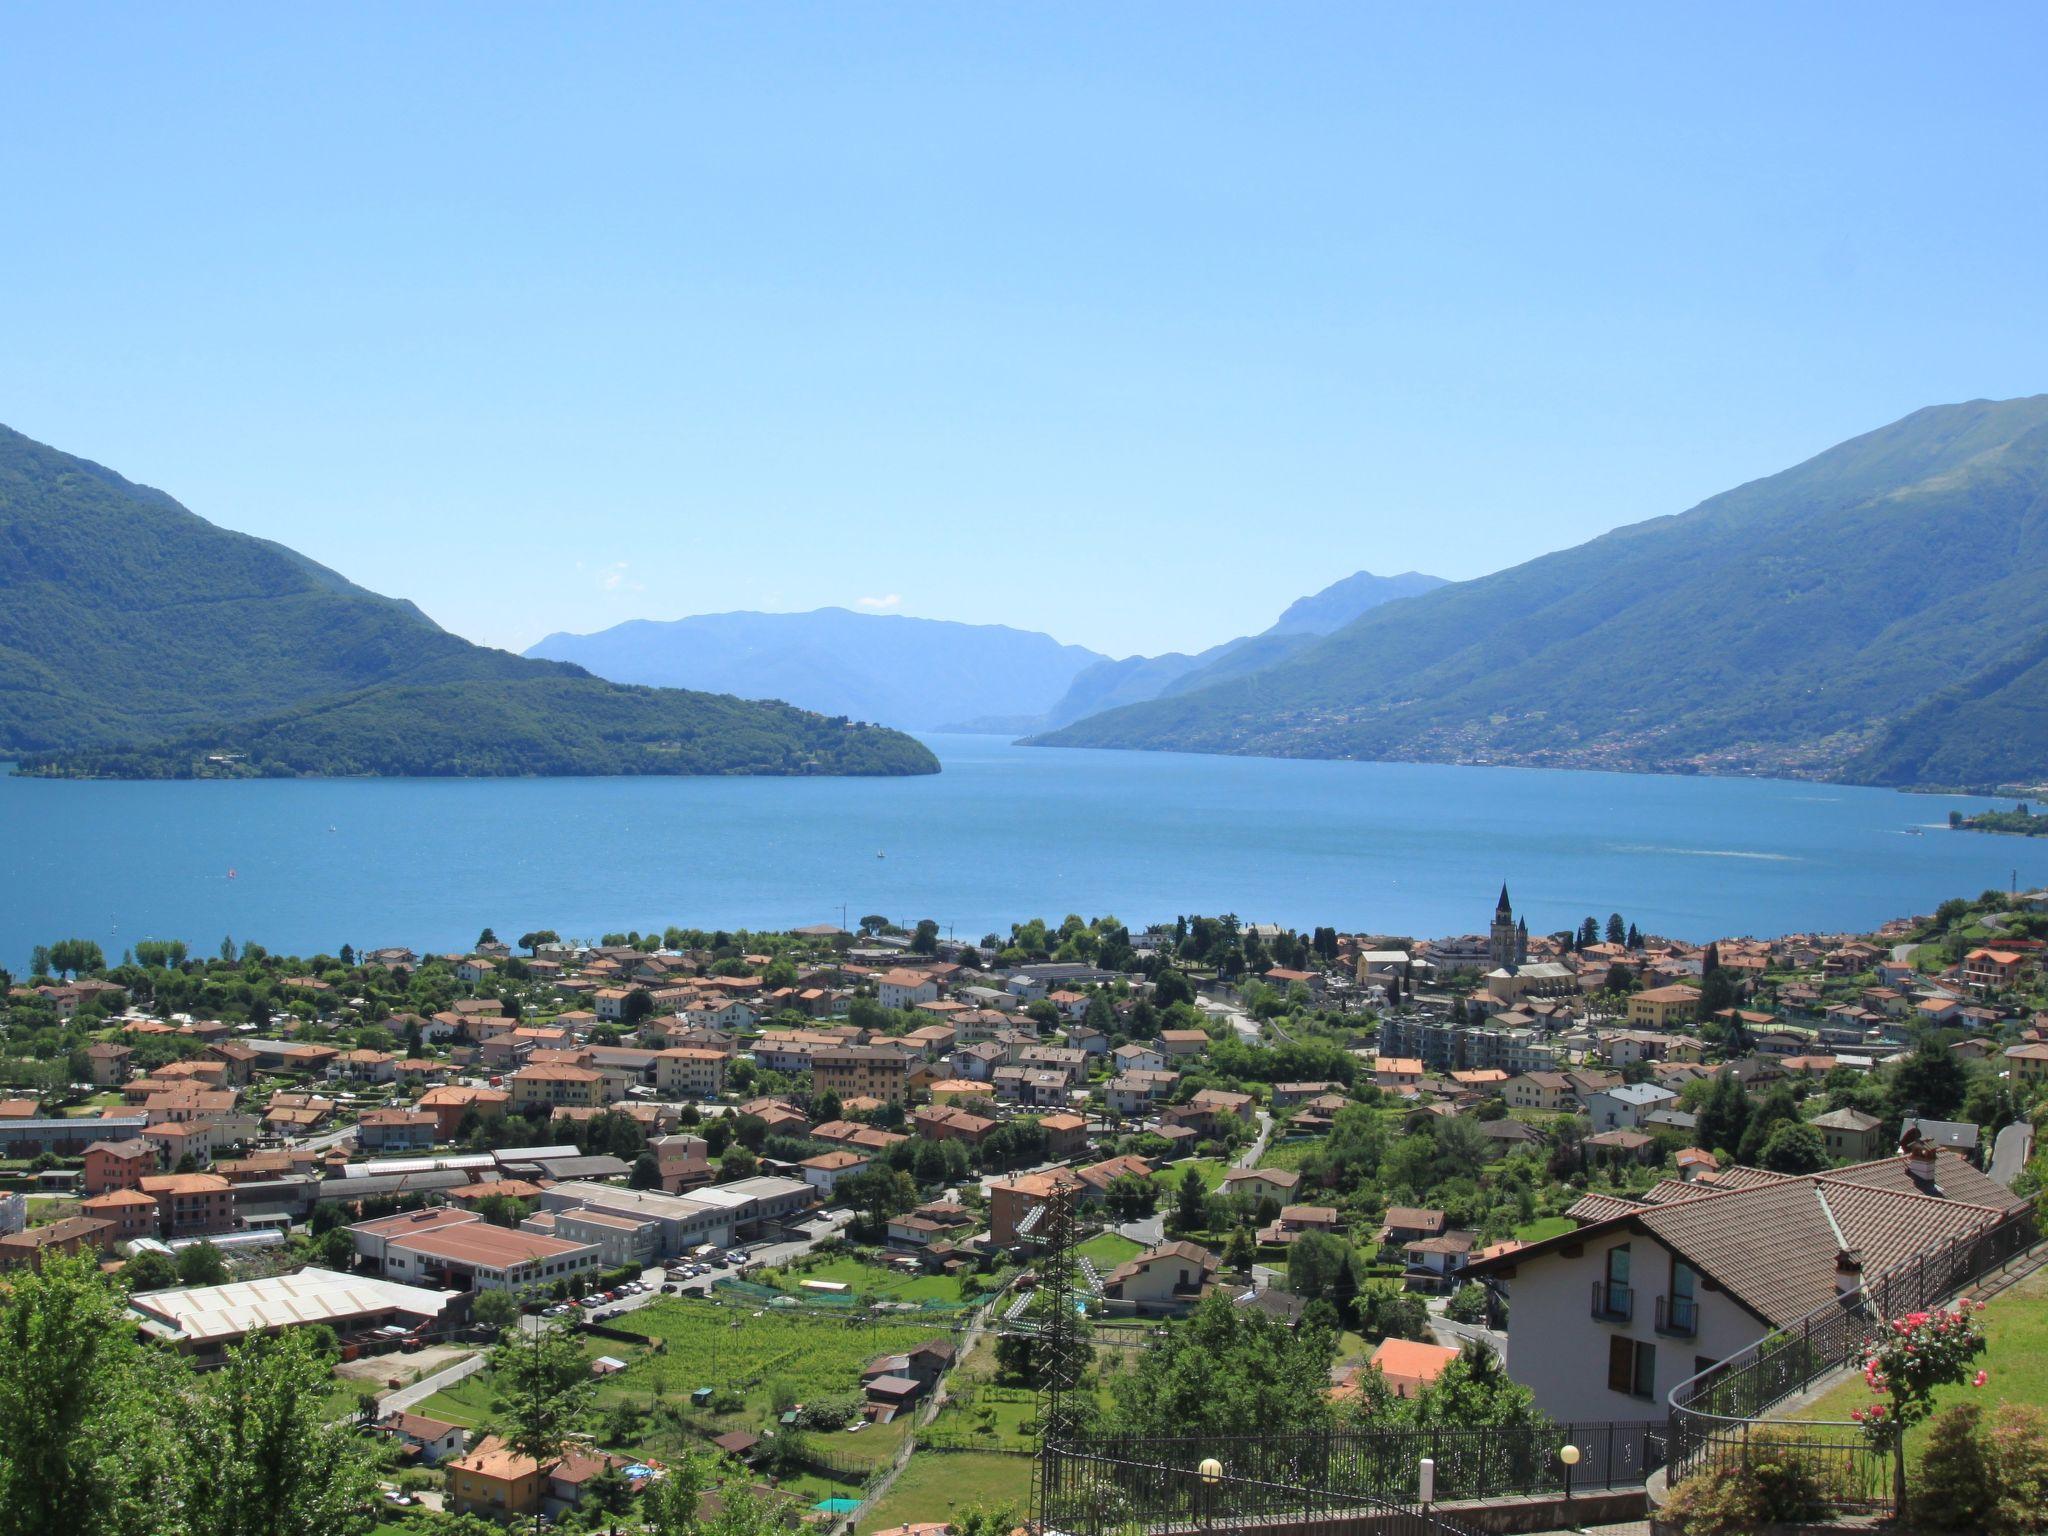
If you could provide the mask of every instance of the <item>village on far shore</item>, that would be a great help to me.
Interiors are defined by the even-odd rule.
[[[7,987],[0,1095],[0,1273],[87,1254],[120,1285],[134,1331],[208,1370],[250,1338],[314,1328],[331,1356],[330,1421],[375,1443],[392,1528],[541,1515],[594,1529],[682,1457],[705,1451],[824,1528],[896,1531],[1029,1504],[1046,1362],[1031,1348],[1048,1243],[1070,1244],[1098,1411],[1115,1418],[1118,1379],[1210,1305],[1333,1332],[1326,1398],[1338,1416],[1421,1399],[1460,1356],[1486,1351],[1552,1423],[1650,1421],[1681,1382],[1825,1305],[1845,1282],[2011,1219],[2038,1185],[2034,1119],[2048,1082],[2048,892],[1987,893],[1862,934],[1731,935],[1702,945],[1641,933],[1622,913],[1529,923],[1506,887],[1475,895],[1475,932],[1432,939],[1189,915],[1135,930],[1112,918],[1032,920],[974,942],[878,915],[780,932],[528,933],[438,955],[391,943],[290,958],[228,938],[214,951],[158,939],[111,958],[90,940],[53,939]],[[547,1460],[511,1448],[493,1341],[535,1333],[573,1336],[592,1378],[573,1442]]]

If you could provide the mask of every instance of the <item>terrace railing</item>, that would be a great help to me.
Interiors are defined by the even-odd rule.
[[[1040,1530],[1060,1536],[1120,1536],[1135,1528],[1150,1533],[1192,1533],[1231,1529],[1278,1528],[1315,1536],[1479,1536],[1478,1531],[1413,1500],[1398,1500],[1326,1487],[1275,1483],[1230,1472],[1204,1473],[1201,1468],[1131,1460],[1093,1450],[1050,1448],[1041,1456]]]
[[[1702,1472],[1722,1474],[1764,1456],[1802,1459],[1840,1513],[1893,1511],[1892,1461],[1869,1447],[1859,1426],[1852,1422],[1776,1418],[1773,1411],[1861,1361],[1888,1319],[1943,1303],[2033,1249],[2040,1240],[2037,1209],[2030,1203],[1970,1234],[1942,1242],[1681,1383],[1670,1395],[1669,1479],[1673,1484]]]
[[[1071,1536],[1096,1536],[1096,1528],[1167,1530],[1201,1524],[1272,1524],[1291,1514],[1323,1521],[1347,1513],[1362,1520],[1387,1510],[1421,1510],[1420,1466],[1427,1457],[1436,1467],[1432,1519],[1441,1504],[1518,1496],[1588,1493],[1610,1488],[1640,1488],[1661,1463],[1664,1424],[1659,1421],[1478,1428],[1410,1428],[1229,1438],[1111,1438],[1043,1448],[1041,1455],[1041,1502],[1044,1528]],[[1200,1466],[1212,1458],[1224,1468],[1219,1481],[1202,1480]],[[1567,1465],[1560,1454],[1568,1444],[1580,1450],[1577,1465]]]

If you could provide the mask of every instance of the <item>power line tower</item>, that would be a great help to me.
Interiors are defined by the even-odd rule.
[[[1042,1331],[1040,1382],[1036,1407],[1040,1435],[1039,1474],[1034,1483],[1033,1530],[1044,1532],[1057,1511],[1062,1452],[1072,1447],[1078,1436],[1079,1408],[1076,1395],[1082,1384],[1086,1348],[1077,1314],[1074,1187],[1067,1179],[1056,1179],[1035,1224],[1043,1233],[1039,1291],[1046,1303],[1039,1326]]]

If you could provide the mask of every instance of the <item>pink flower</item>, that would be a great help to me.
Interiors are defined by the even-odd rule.
[[[1973,1385],[1979,1388],[1983,1387],[1986,1383],[1988,1379],[1988,1372],[1981,1369],[1975,1373],[1973,1380]]]

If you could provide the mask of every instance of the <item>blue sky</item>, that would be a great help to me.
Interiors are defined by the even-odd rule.
[[[163,488],[214,521],[285,541],[478,640],[520,648],[551,630],[728,609],[858,605],[1040,629],[1115,653],[1198,647],[1267,624],[1290,599],[1360,567],[1470,577],[1694,501],[1933,402],[2048,390],[2048,99],[2038,73],[2048,16],[2039,6],[775,6],[9,6],[0,58],[0,421]]]

